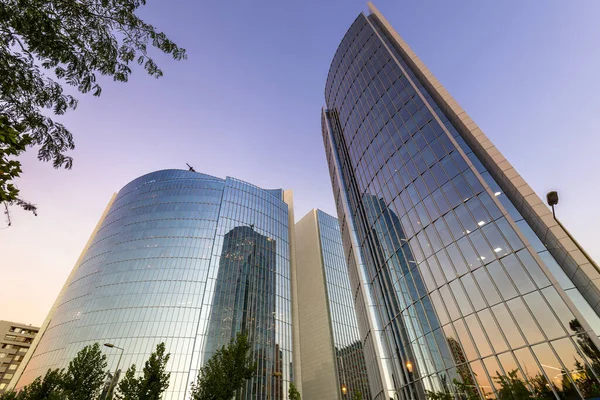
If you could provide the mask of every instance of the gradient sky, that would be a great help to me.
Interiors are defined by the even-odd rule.
[[[142,18],[163,30],[189,53],[188,61],[175,62],[158,55],[166,76],[156,81],[138,70],[127,85],[105,80],[101,97],[81,96],[78,109],[61,118],[77,138],[73,170],[54,170],[49,163],[36,162],[34,150],[23,157],[24,175],[18,182],[22,197],[39,205],[39,217],[13,209],[13,227],[0,230],[0,319],[41,325],[113,192],[138,176],[162,168],[185,168],[186,161],[202,172],[220,177],[233,176],[265,188],[294,189],[296,220],[315,207],[336,215],[321,136],[320,109],[324,104],[324,85],[330,62],[343,35],[359,13],[368,9],[362,0],[330,1],[154,1],[141,11]],[[561,200],[556,213],[594,258],[600,259],[600,244],[596,241],[600,211],[596,159],[600,141],[600,48],[600,1],[420,1],[379,0],[375,5],[540,196],[551,190],[559,190]]]

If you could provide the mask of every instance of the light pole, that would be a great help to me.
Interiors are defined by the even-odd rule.
[[[589,255],[580,245],[570,233],[556,217],[554,206],[558,204],[559,200],[558,194],[555,190],[547,193],[547,203],[551,206],[554,219],[581,252],[591,265],[600,273],[600,269],[593,259]]]
[[[344,397],[345,400],[346,396],[348,390],[345,384],[342,384],[341,389],[341,391]]]
[[[124,350],[124,349],[114,345],[115,344],[109,343],[105,343],[104,346],[111,348],[115,348],[120,350],[121,352],[120,356],[118,360],[114,375],[113,375],[109,389],[107,392],[107,398],[111,398],[108,396],[112,396],[112,392],[116,383],[116,381],[117,375]]]

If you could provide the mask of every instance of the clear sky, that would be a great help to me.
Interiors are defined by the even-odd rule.
[[[330,62],[339,42],[358,14],[368,9],[362,0],[240,1],[154,0],[141,12],[145,20],[160,28],[188,51],[189,59],[180,63],[157,57],[166,75],[158,81],[137,70],[127,85],[105,81],[101,98],[81,95],[78,109],[61,118],[76,136],[75,164],[71,171],[55,170],[47,163],[36,162],[34,150],[23,157],[24,174],[18,183],[23,197],[39,205],[39,217],[14,210],[12,228],[0,229],[0,319],[41,324],[113,192],[140,175],[163,168],[184,168],[187,161],[198,171],[221,177],[232,176],[266,188],[294,189],[297,220],[314,207],[336,215],[321,136],[320,109],[324,103],[324,85]],[[562,197],[556,213],[594,258],[600,259],[596,230],[600,217],[597,153],[600,145],[600,48],[600,1],[431,1],[379,0],[375,5],[540,196],[555,188]]]

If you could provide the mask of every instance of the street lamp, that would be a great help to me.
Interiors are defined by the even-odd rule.
[[[407,371],[410,373],[412,373],[412,371],[413,367],[411,362],[409,361],[407,361],[406,364]]]
[[[548,193],[547,194],[547,204],[551,206],[553,214],[553,217],[556,219],[554,206],[558,204],[559,200],[558,194],[556,191],[552,191]]]
[[[596,263],[591,257],[581,246],[564,226],[556,217],[555,213],[554,206],[558,204],[559,200],[558,194],[556,191],[552,191],[547,194],[547,201],[548,205],[550,205],[552,209],[553,217],[558,224],[581,252],[588,261],[596,270],[596,271],[600,272],[600,269]]]
[[[113,375],[109,389],[107,393],[107,397],[111,395],[113,390],[116,383],[116,379],[122,357],[124,350],[124,349],[114,345],[114,344],[110,343],[106,343],[103,345],[109,348],[115,348],[121,350],[121,353],[119,358],[117,364],[114,375]]]
[[[342,384],[341,389],[343,395],[346,396],[348,390],[345,384]]]

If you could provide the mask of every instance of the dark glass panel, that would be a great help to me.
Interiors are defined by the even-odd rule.
[[[538,327],[530,312],[529,312],[522,299],[518,297],[508,302],[507,305],[515,319],[517,324],[523,332],[527,341],[531,344],[537,343],[545,339],[542,333]]]
[[[496,222],[500,230],[514,251],[521,249],[524,245],[523,244],[515,232],[505,218],[499,218]]]
[[[525,294],[537,289],[525,271],[517,258],[514,254],[511,254],[501,259],[502,264],[505,268],[510,278],[515,284],[518,290],[521,294]]]
[[[466,261],[468,267],[472,270],[478,268],[482,263],[480,256],[476,253],[467,237],[463,237],[465,238],[460,239],[457,243],[460,249],[460,252]],[[453,257],[452,253],[449,254]]]
[[[499,262],[495,261],[496,262],[491,263],[487,268],[493,280],[502,296],[506,300],[508,300],[516,296],[517,296],[517,292]]]
[[[507,344],[490,310],[489,309],[485,309],[477,313],[481,322],[481,323],[485,330],[496,353],[499,353],[508,349]]]
[[[481,327],[479,322],[475,314],[465,317],[465,322],[470,332],[476,347],[481,357],[484,357],[492,354],[492,349],[484,332]]]
[[[440,267],[449,282],[450,281],[456,278],[456,273],[450,260],[447,255],[445,250],[441,250],[436,254]]]
[[[483,294],[486,299],[488,304],[491,306],[498,303],[502,300],[491,280],[488,274],[484,268],[478,270],[473,272],[473,276],[481,289]]]
[[[466,360],[472,360],[478,358],[478,356],[470,336],[469,331],[465,325],[462,319],[454,322],[453,324],[458,338],[466,356]]]
[[[483,236],[480,229],[470,233],[468,236],[472,243],[476,251],[476,255],[479,260],[485,264],[489,263],[495,260],[495,252],[491,249],[489,244]]]
[[[508,254],[511,250],[508,246],[506,242],[498,229],[495,223],[490,223],[483,226],[481,230],[487,239],[497,257],[502,257]]]
[[[445,220],[442,218],[437,220],[434,224],[435,227],[444,246],[446,246],[453,242],[454,239],[453,239],[451,234],[446,225]]]
[[[534,292],[524,296],[524,299],[529,308],[541,327],[543,331],[548,339],[553,339],[564,336],[566,333],[557,320],[539,292]]]
[[[439,291],[442,297],[444,303],[448,311],[451,320],[456,320],[461,317],[458,306],[456,304],[452,296],[448,285],[441,287]]]
[[[517,348],[525,345],[525,342],[506,307],[504,304],[499,304],[493,307],[492,306],[492,311],[497,321],[500,321],[500,326],[502,331],[507,339],[509,343],[512,348]]]
[[[550,285],[550,282],[540,267],[526,248],[516,253],[518,257],[525,267],[525,268],[533,278],[536,284],[540,288],[542,288]]]
[[[475,282],[471,274],[467,274],[460,278],[475,310],[478,311],[486,307],[487,306],[482,296],[480,291]]]
[[[562,298],[559,295],[554,287],[549,287],[542,290],[544,296],[550,305],[551,308],[556,314],[563,327],[570,333],[574,333],[570,326],[570,322],[576,318],[571,311],[566,305]]]
[[[462,227],[458,221],[458,220],[453,212],[454,211],[449,211],[444,217],[447,226],[454,237],[456,239],[458,239],[465,235]]]
[[[450,287],[453,293],[460,310],[463,316],[471,314],[473,310],[465,292],[464,291],[460,282],[460,280],[455,280],[450,283]]]

